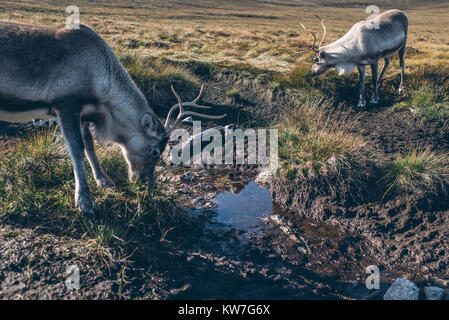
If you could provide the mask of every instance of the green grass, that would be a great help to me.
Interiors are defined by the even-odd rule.
[[[128,50],[122,50],[117,54],[120,60],[138,86],[146,96],[154,96],[158,90],[163,89],[167,92],[172,84],[179,92],[188,91],[192,91],[199,85],[199,79],[187,69],[178,64],[169,63],[166,59],[141,56]]]
[[[227,91],[226,92],[226,96],[232,98],[238,98],[240,97],[240,93],[238,89],[231,89]]]
[[[338,73],[333,69],[326,73],[318,76],[314,76],[311,71],[311,63],[303,63],[286,73],[275,75],[274,80],[283,88],[294,88],[310,98],[315,99],[325,96],[338,102],[344,102],[352,99],[352,97],[357,95],[358,81],[358,72],[353,72],[352,74],[343,76],[338,76]]]
[[[279,126],[279,154],[282,161],[282,167],[287,170],[287,174],[290,178],[294,178],[296,174],[301,172],[305,175],[316,174],[324,174],[328,171],[330,166],[334,166],[345,162],[345,159],[353,158],[364,144],[362,140],[357,136],[350,133],[351,122],[347,120],[347,113],[340,110],[333,111],[330,118],[329,109],[332,104],[330,100],[316,99],[306,101],[302,106],[298,108],[284,121]]]
[[[387,163],[385,167],[386,173],[382,180],[386,183],[387,187],[383,197],[392,192],[399,194],[411,194],[420,197],[430,194],[446,193],[446,186],[448,181],[449,167],[448,155],[440,155],[433,152],[427,147],[423,150],[414,150],[405,156],[398,155],[395,159]]]
[[[375,173],[375,163],[370,157],[370,149],[358,135],[352,133],[356,121],[349,117],[349,112],[341,107],[337,109],[333,107],[334,102],[330,100],[307,98],[302,104],[294,109],[288,117],[278,125],[279,131],[279,169],[273,178],[272,189],[279,202],[291,203],[291,208],[297,212],[305,212],[309,209],[315,210],[324,203],[355,201],[360,201],[367,193],[370,179]]]
[[[402,106],[406,106],[415,113],[427,120],[436,121],[442,124],[446,129],[449,124],[449,95],[443,90],[432,85],[427,85],[411,91],[405,101],[401,103]]]
[[[98,246],[107,246],[139,237],[142,233],[135,230],[146,224],[146,234],[160,234],[159,228],[154,226],[158,224],[163,225],[168,218],[163,211],[170,206],[168,199],[158,190],[157,186],[128,182],[126,164],[118,149],[98,150],[99,159],[116,184],[116,190],[104,190],[96,187],[87,160],[85,164],[88,175],[89,185],[98,206],[96,221],[87,220],[74,205],[74,180],[71,162],[59,130],[55,129],[40,129],[11,144],[1,147],[0,166],[0,216],[2,220],[17,221],[38,228],[49,229],[57,233],[86,239]],[[167,227],[171,227],[171,222],[167,222]]]

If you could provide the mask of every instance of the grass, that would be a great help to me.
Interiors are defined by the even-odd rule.
[[[407,93],[406,99],[401,102],[399,106],[408,108],[426,120],[437,121],[443,125],[443,130],[447,130],[449,123],[449,65],[440,63],[436,65],[424,64],[417,66],[411,68],[410,75],[406,77]]]
[[[386,174],[382,179],[388,187],[383,197],[392,192],[403,195],[406,194],[411,194],[417,197],[421,197],[432,194],[446,194],[446,188],[449,181],[449,160],[448,155],[440,155],[433,152],[428,147],[422,150],[413,150],[405,156],[398,155],[395,159],[387,163],[385,168]]]
[[[82,12],[81,22],[91,25],[112,47],[125,67],[153,105],[166,104],[174,99],[168,88],[173,84],[179,92],[193,92],[204,79],[200,78],[214,71],[250,79],[265,75],[267,87],[273,91],[295,89],[312,101],[319,101],[322,96],[333,99],[335,105],[348,102],[348,97],[356,97],[358,84],[356,73],[339,78],[334,70],[319,77],[313,77],[310,71],[311,53],[301,54],[301,50],[308,49],[311,41],[310,35],[299,27],[302,22],[314,31],[321,31],[314,14],[325,17],[328,30],[327,43],[339,38],[357,21],[366,18],[363,1],[355,1],[343,6],[321,5],[326,1],[316,0],[299,6],[293,1],[266,3],[255,1],[230,1],[218,0],[213,3],[202,1],[167,1],[167,7],[161,7],[156,0],[141,2],[122,0],[112,2],[79,0],[77,4]],[[409,31],[406,62],[407,67],[406,82],[408,95],[403,103],[427,119],[447,122],[447,102],[449,83],[449,68],[447,62],[447,36],[438,29],[447,19],[447,4],[442,1],[435,1],[430,5],[424,5],[418,1],[404,1],[399,4],[405,9],[411,21]],[[325,121],[323,111],[314,106],[308,111],[302,108],[279,126],[285,148],[281,151],[287,163],[305,167],[318,173],[326,172],[327,162],[334,156],[347,158],[361,143],[355,136],[346,134],[346,128],[333,128]],[[65,22],[65,6],[56,1],[50,0],[40,1],[37,5],[34,1],[26,0],[20,3],[7,2],[0,4],[0,18],[33,23],[53,24]],[[398,84],[399,66],[396,57],[386,75],[381,94],[385,99],[393,99]],[[383,10],[399,5],[396,1],[380,1]],[[238,97],[239,91],[235,89],[224,93],[229,97]],[[299,118],[315,114],[307,125]],[[119,160],[103,159],[113,167]],[[55,173],[45,172],[52,179]],[[43,172],[37,172],[36,177],[42,176]],[[31,166],[24,160],[23,166]],[[294,122],[299,120],[301,127]]]
[[[331,117],[329,113],[332,102],[328,100],[319,99],[307,100],[301,107],[294,110],[292,114],[283,122],[279,126],[279,154],[283,164],[282,165],[289,172],[293,171],[307,173],[307,175],[314,174],[325,174],[330,167],[346,161],[342,159],[351,159],[365,144],[361,138],[350,133],[350,129],[352,124],[347,117],[347,112],[341,111],[333,112]],[[336,162],[335,159],[341,159]]]
[[[311,97],[319,97],[323,94],[340,102],[355,102],[348,98],[357,94],[357,73],[344,77],[338,77],[334,71],[319,77],[312,77],[310,73],[311,54],[300,51],[310,47],[311,35],[300,28],[302,22],[314,31],[322,31],[313,15],[317,14],[325,18],[328,29],[326,44],[339,38],[356,22],[366,18],[363,1],[353,1],[345,5],[333,5],[323,0],[315,0],[299,5],[294,1],[271,2],[249,1],[166,1],[166,6],[160,6],[156,0],[142,2],[119,0],[111,2],[79,0],[77,4],[82,12],[81,22],[91,25],[109,43],[151,103],[165,104],[170,97],[169,87],[172,83],[181,92],[191,92],[201,80],[196,71],[192,72],[193,64],[201,64],[210,70],[220,66],[218,71],[246,78],[254,78],[264,74],[268,76],[267,86],[277,91],[281,88],[299,88]],[[424,4],[417,1],[401,1],[400,6],[405,10],[411,22],[409,30],[406,63],[407,68],[406,86],[416,90],[420,83],[434,81],[436,86],[445,81],[444,90],[448,90],[447,35],[438,28],[449,18],[445,1],[434,1],[430,4]],[[8,2],[0,4],[0,18],[33,23],[56,24],[65,22],[65,6],[56,0],[44,0],[38,1],[25,0],[19,3]],[[396,57],[386,75],[383,97],[392,100],[398,84],[399,65]],[[399,4],[395,2],[385,0],[378,3],[384,11]],[[446,70],[446,76],[440,77],[442,70]]]
[[[146,225],[148,234],[154,233],[156,237],[161,237],[157,224],[164,226],[165,210],[170,207],[169,201],[160,193],[155,185],[144,185],[137,183],[128,183],[126,176],[126,165],[118,149],[99,150],[98,155],[106,170],[116,182],[117,186],[115,190],[107,190],[99,189],[95,186],[92,174],[88,171],[89,184],[98,205],[97,220],[93,223],[87,220],[74,206],[74,181],[71,163],[62,138],[58,129],[40,129],[2,148],[0,163],[0,215],[2,220],[19,221],[35,228],[44,228],[56,233],[84,239],[93,245],[108,247],[117,242],[127,241],[139,236],[140,232],[136,232],[140,225]],[[172,226],[167,222],[167,227]]]
[[[303,212],[313,207],[318,199],[326,198],[331,202],[340,200],[344,201],[359,199],[366,191],[369,178],[373,173],[373,165],[369,159],[370,152],[365,143],[359,136],[351,133],[351,129],[355,122],[349,119],[347,111],[337,110],[332,108],[333,101],[320,99],[307,100],[293,111],[279,126],[279,168],[272,184],[272,191],[276,196],[276,200],[287,205],[297,212]]]
[[[225,95],[230,98],[238,98],[240,97],[240,93],[238,89],[231,89],[227,91],[226,91]]]
[[[441,122],[446,128],[449,123],[449,97],[445,96],[443,92],[432,86],[425,86],[412,92],[407,102],[408,102],[410,108],[425,118],[429,120],[435,120]]]
[[[187,69],[178,64],[173,64],[162,58],[154,58],[143,55],[139,55],[135,53],[123,52],[118,50],[118,57],[133,79],[146,96],[154,97],[162,89],[167,91],[171,84],[180,92],[187,91],[191,91],[196,88],[200,80]]]
[[[334,101],[337,107],[339,103],[343,103],[347,105],[352,105],[354,99],[357,95],[359,83],[357,72],[343,76],[338,76],[338,74],[335,70],[331,70],[328,72],[319,76],[313,76],[311,72],[311,63],[304,63],[298,65],[289,72],[275,75],[274,78],[279,84],[281,88],[288,89],[294,89],[306,96],[313,99],[318,99],[323,96]]]
[[[311,36],[300,28],[302,22],[313,31],[320,32],[320,26],[314,15],[325,17],[328,30],[327,43],[340,37],[356,22],[366,18],[365,8],[366,3],[362,1],[352,1],[347,6],[332,5],[328,1],[314,0],[299,5],[296,1],[269,2],[251,1],[226,1],[222,0],[208,1],[177,1],[167,0],[163,7],[155,0],[140,2],[128,0],[117,0],[112,2],[80,0],[76,2],[81,11],[81,22],[89,24],[104,37],[113,48],[121,48],[125,52],[154,57],[169,57],[175,61],[199,61],[207,63],[223,63],[228,65],[245,63],[260,69],[284,72],[289,72],[302,63],[309,63],[310,56],[299,53],[311,45]],[[400,4],[389,1],[377,1],[382,11],[394,7],[399,6],[405,10],[411,21],[409,31],[409,46],[414,49],[407,50],[408,65],[434,64],[447,61],[447,35],[439,29],[448,19],[447,3],[443,1],[434,1],[430,4],[416,1],[405,1]],[[53,0],[45,0],[37,1],[25,0],[20,2],[5,1],[0,4],[0,18],[34,23],[49,24],[64,23],[67,16],[65,12],[66,4]],[[396,64],[393,69],[398,70]]]

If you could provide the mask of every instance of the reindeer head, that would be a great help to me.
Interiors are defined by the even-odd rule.
[[[311,50],[315,53],[314,57],[312,61],[312,66],[311,70],[313,75],[318,75],[326,72],[335,66],[334,57],[330,54],[326,53],[326,52],[322,47],[322,45],[326,36],[326,28],[324,23],[324,19],[319,18],[317,15],[315,17],[320,20],[323,30],[323,36],[317,50],[315,46],[317,39],[315,33],[309,30],[302,24],[303,29],[309,32],[313,36],[314,40],[312,47],[309,49],[302,52],[306,52]]]
[[[185,118],[192,116],[210,119],[222,119],[227,115],[214,116],[202,114],[190,111],[184,111],[184,107],[191,107],[203,109],[209,109],[210,107],[198,105],[197,103],[200,99],[203,93],[204,85],[202,85],[199,95],[192,102],[183,102],[171,85],[171,90],[179,102],[170,109],[164,126],[157,117],[157,116],[148,112],[144,114],[140,121],[141,133],[133,135],[125,144],[121,144],[122,150],[128,164],[130,180],[139,179],[144,181],[148,181],[152,179],[155,165],[167,145],[170,135]],[[170,125],[172,113],[179,109],[178,115],[173,124]]]

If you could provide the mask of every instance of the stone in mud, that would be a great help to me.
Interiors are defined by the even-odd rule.
[[[424,287],[423,292],[424,290],[425,299],[428,300],[444,300],[447,293],[444,289],[434,286],[427,286],[429,287]]]
[[[263,187],[267,187],[270,185],[272,177],[272,174],[270,170],[269,169],[265,169],[261,171],[256,178],[255,181],[259,186]]]
[[[384,296],[384,300],[419,300],[419,288],[412,282],[406,279],[401,278],[397,278],[387,291]]]

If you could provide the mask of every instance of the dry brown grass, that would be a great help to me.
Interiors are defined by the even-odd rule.
[[[94,1],[81,0],[76,2],[81,12],[81,22],[91,25],[96,30],[115,48],[119,47],[142,56],[153,57],[163,56],[178,61],[195,60],[199,61],[231,64],[244,62],[260,68],[281,71],[289,71],[299,64],[309,62],[309,56],[298,53],[311,42],[310,36],[299,28],[301,22],[318,32],[322,31],[313,14],[318,14],[326,19],[328,30],[328,41],[332,41],[345,33],[352,24],[367,17],[363,1],[326,1],[322,0],[306,1],[258,1],[254,0],[238,1],[214,0],[161,1],[155,0],[138,2],[129,0],[109,1]],[[447,47],[449,40],[449,33],[442,30],[449,18],[449,4],[444,1],[391,1],[372,1],[383,10],[395,7],[405,10],[410,19],[409,44],[417,54],[410,54],[407,58],[407,65],[436,64],[447,61],[449,54]],[[19,2],[3,0],[0,4],[0,18],[31,23],[48,24],[64,23],[67,16],[65,12],[66,4],[55,0],[42,0],[36,1],[27,0]]]

